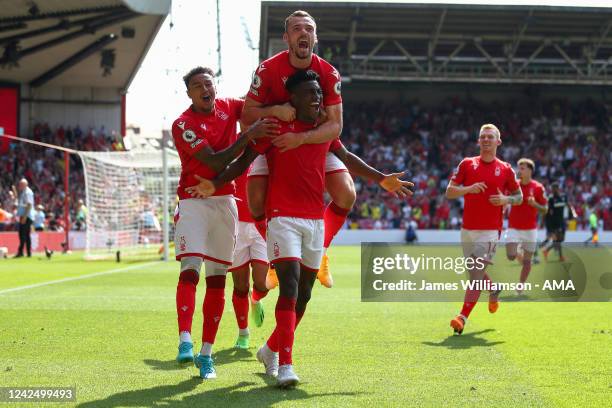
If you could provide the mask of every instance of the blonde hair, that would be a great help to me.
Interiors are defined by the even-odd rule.
[[[535,169],[535,164],[533,160],[526,158],[520,158],[517,163],[520,167],[521,164],[524,164],[531,169],[532,173]]]
[[[488,123],[490,124],[485,124],[481,126],[479,133],[479,135],[482,134],[484,130],[490,129],[495,131],[499,139],[501,138],[501,134],[498,128],[493,124]]]

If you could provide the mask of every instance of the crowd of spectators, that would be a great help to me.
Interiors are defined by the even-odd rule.
[[[0,155],[0,230],[15,230],[16,197],[13,188],[17,180],[26,178],[35,194],[37,224],[33,226],[39,230],[61,231],[65,229],[64,214],[65,191],[64,186],[64,153],[60,150],[38,146],[22,142],[10,143],[9,153]],[[53,129],[48,124],[38,124],[34,126],[31,139],[82,151],[103,151],[124,150],[120,138],[113,132],[107,132],[103,127],[99,129],[90,128],[84,132],[80,127],[60,127]],[[83,213],[86,209],[82,200],[85,196],[85,185],[81,161],[76,155],[70,155],[69,166],[69,200],[71,229],[81,229],[85,227]]]
[[[416,184],[416,192],[411,199],[402,201],[382,192],[376,184],[356,181],[357,201],[349,217],[349,228],[407,228],[409,223],[416,223],[418,228],[439,229],[456,229],[461,227],[462,200],[446,201],[444,194],[450,176],[463,157],[478,155],[477,137],[480,126],[485,123],[494,123],[501,129],[502,143],[498,150],[499,157],[515,166],[518,159],[525,156],[533,159],[536,164],[534,178],[549,188],[552,181],[559,181],[570,202],[576,208],[577,218],[569,223],[569,229],[588,230],[588,218],[593,211],[597,214],[601,228],[612,229],[610,214],[612,150],[612,109],[604,104],[590,100],[577,103],[559,100],[484,103],[474,100],[462,100],[454,98],[432,107],[423,107],[418,102],[345,104],[342,140],[349,150],[364,158],[368,163],[385,172],[407,171],[407,178]]]
[[[489,103],[454,98],[427,108],[414,101],[402,103],[345,103],[342,139],[347,148],[383,172],[406,171],[406,179],[415,182],[415,195],[407,200],[400,200],[384,192],[375,184],[356,179],[357,201],[348,219],[348,228],[375,229],[406,228],[410,225],[419,229],[457,229],[461,227],[462,200],[447,201],[444,192],[454,169],[463,157],[478,155],[477,133],[482,123],[495,123],[502,131],[502,144],[498,150],[498,157],[515,165],[520,157],[529,157],[537,163],[534,178],[549,188],[553,181],[559,181],[578,217],[570,223],[569,229],[587,230],[589,215],[595,211],[602,229],[612,230],[610,211],[612,150],[612,109],[604,104],[590,100],[572,103],[565,100],[540,100],[497,102]],[[12,228],[15,197],[10,188],[20,177],[26,177],[35,193],[37,210],[44,213],[43,229],[58,230],[65,228],[63,218],[64,194],[64,156],[61,151],[20,143],[11,143],[10,153],[0,156],[0,229]],[[79,150],[100,151],[124,150],[119,137],[103,128],[83,131],[78,126],[52,129],[46,124],[37,124],[33,130],[32,139]],[[85,207],[81,200],[85,195],[82,165],[78,157],[70,155],[70,202],[72,229],[85,229]]]

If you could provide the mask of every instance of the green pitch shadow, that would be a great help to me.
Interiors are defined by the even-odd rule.
[[[498,341],[490,342],[488,339],[478,336],[495,330],[492,329],[487,329],[476,332],[465,332],[460,336],[452,335],[438,343],[426,341],[421,343],[428,346],[445,347],[451,349],[467,349],[475,347],[491,347],[505,342],[503,341]]]

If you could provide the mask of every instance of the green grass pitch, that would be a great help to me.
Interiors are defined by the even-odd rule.
[[[302,382],[296,390],[278,390],[266,379],[255,357],[256,348],[267,338],[273,326],[276,290],[265,299],[267,316],[263,328],[251,328],[251,350],[236,353],[232,348],[237,332],[231,301],[231,283],[227,284],[225,312],[215,346],[218,379],[203,382],[194,367],[180,368],[174,363],[177,341],[174,297],[179,263],[144,263],[84,262],[78,254],[67,256],[55,255],[52,261],[35,258],[0,261],[0,386],[77,386],[77,407],[193,406],[206,407],[246,406],[365,406],[440,407],[444,406],[547,407],[600,407],[612,405],[612,303],[503,303],[495,316],[487,313],[485,301],[477,306],[462,337],[452,336],[449,321],[459,309],[459,303],[361,303],[360,296],[359,247],[335,247],[329,252],[336,286],[331,290],[316,286],[305,316],[296,333],[294,364]],[[194,339],[201,337],[201,308],[204,285],[200,285],[194,321]],[[498,251],[497,260],[503,263],[503,250]]]

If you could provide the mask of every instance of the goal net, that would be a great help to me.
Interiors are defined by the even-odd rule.
[[[167,163],[167,190],[163,189],[164,173],[162,148],[157,150],[116,152],[78,152],[83,164],[86,192],[86,232],[85,255],[86,259],[97,259],[114,258],[118,256],[122,260],[133,260],[160,259],[163,253],[164,221],[164,208],[168,209],[168,221],[169,241],[173,241],[173,213],[176,202],[176,190],[180,175],[180,160],[175,150],[165,148]],[[164,207],[164,199],[168,205]]]

